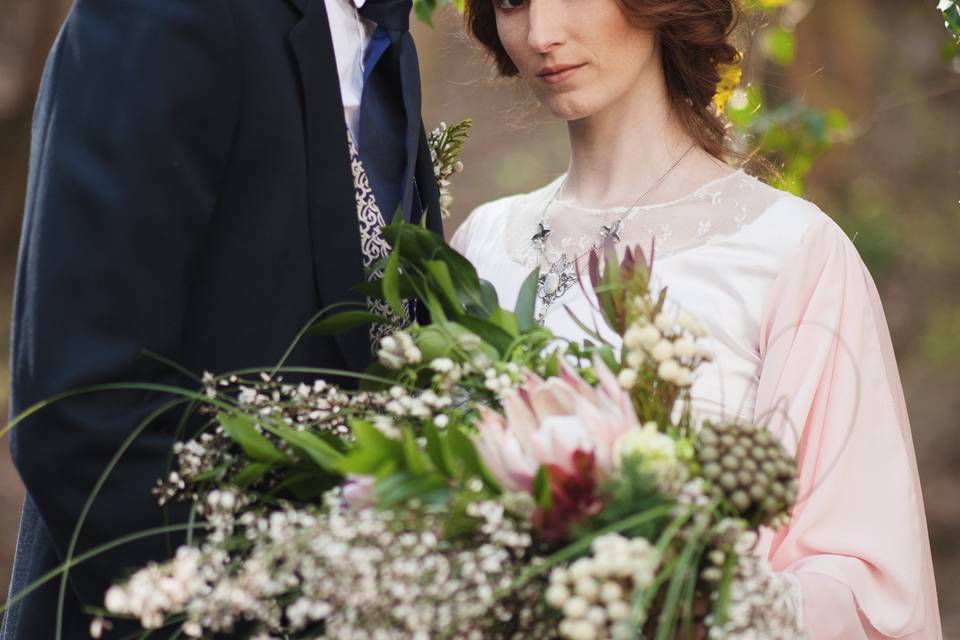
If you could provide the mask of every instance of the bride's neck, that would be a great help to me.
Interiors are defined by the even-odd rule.
[[[660,178],[688,148],[693,141],[673,117],[665,92],[639,86],[636,90],[588,117],[568,122],[571,157],[563,198],[575,203],[596,208],[612,207],[631,203]],[[683,189],[681,176],[673,174],[684,174],[703,158],[696,158],[699,149],[694,149],[664,182],[644,199],[652,202],[670,198],[670,192]]]

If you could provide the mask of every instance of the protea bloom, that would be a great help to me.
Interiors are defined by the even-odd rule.
[[[531,373],[517,390],[510,392],[503,398],[504,414],[482,408],[479,424],[478,449],[489,469],[505,489],[529,491],[534,477],[540,466],[556,466],[566,474],[577,475],[581,470],[577,468],[574,453],[580,452],[592,455],[597,473],[602,477],[609,474],[614,465],[613,448],[617,440],[625,433],[640,426],[629,396],[620,386],[616,378],[601,360],[596,359],[593,366],[601,384],[595,388],[588,384],[570,367],[564,363],[558,376],[544,380]]]

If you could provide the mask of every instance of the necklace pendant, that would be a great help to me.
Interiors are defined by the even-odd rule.
[[[548,238],[552,230],[545,224],[546,223],[542,221],[538,223],[537,231],[534,234],[531,239],[535,244],[541,244],[545,242]]]
[[[543,290],[546,295],[553,295],[559,287],[560,281],[560,276],[556,273],[548,273],[544,278]]]
[[[539,276],[537,297],[540,302],[540,308],[536,316],[537,320],[542,323],[551,305],[563,296],[577,281],[576,272],[568,258],[564,255],[550,265],[547,271]]]
[[[608,240],[612,240],[613,243],[619,243],[622,239],[621,234],[622,220],[617,220],[609,225],[602,225],[603,235],[601,242],[602,244]]]

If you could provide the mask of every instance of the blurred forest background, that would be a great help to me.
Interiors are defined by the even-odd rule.
[[[745,55],[743,86],[731,99],[731,116],[746,147],[759,144],[783,169],[779,184],[805,195],[838,221],[853,239],[879,285],[892,334],[911,418],[933,548],[945,638],[960,638],[960,411],[960,250],[960,47],[952,41],[932,0],[752,0],[751,19],[743,40]],[[447,8],[434,15],[434,28],[414,27],[423,69],[425,124],[472,118],[476,124],[463,156],[466,172],[453,180],[454,205],[448,235],[480,202],[542,185],[566,168],[567,152],[565,128],[537,109],[521,86],[494,80],[490,67],[462,32],[459,16]],[[0,404],[6,404],[9,317],[26,179],[32,109],[46,54],[71,4],[70,0],[0,0]],[[0,448],[0,588],[7,588],[23,491],[5,443]]]

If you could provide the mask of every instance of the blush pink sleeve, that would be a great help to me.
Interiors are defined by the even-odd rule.
[[[772,570],[789,573],[800,586],[804,630],[809,640],[899,638],[938,640],[942,637],[927,526],[907,412],[888,327],[875,284],[852,243],[833,221],[825,216],[813,221],[768,292],[761,320],[761,369],[755,419],[770,426],[797,455],[800,494],[790,524],[773,534],[768,557]]]

